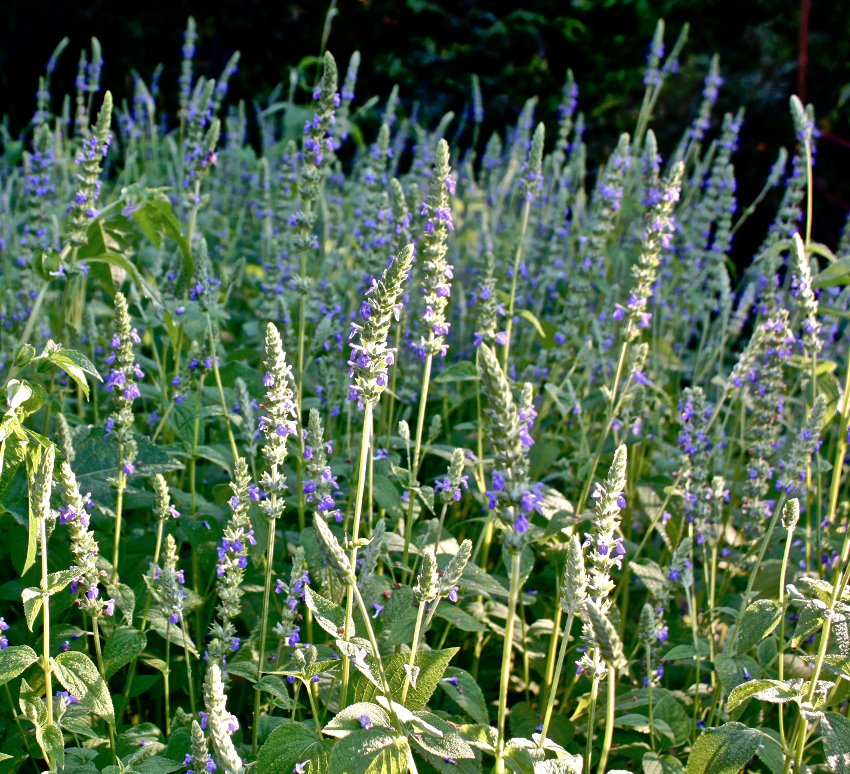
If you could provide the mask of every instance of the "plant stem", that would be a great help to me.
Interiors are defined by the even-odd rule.
[[[596,708],[598,697],[599,679],[597,675],[593,676],[591,685],[590,702],[588,712],[588,718],[586,747],[584,765],[584,774],[590,774],[591,770],[592,750]]]
[[[408,669],[406,672],[401,695],[401,704],[405,704],[410,684],[410,679],[411,671],[415,664],[424,614],[427,602],[424,598],[419,604],[412,642],[409,660],[408,661]]]
[[[21,724],[20,717],[10,691],[8,683],[4,683],[4,687],[5,693],[18,730],[21,736],[29,758],[37,774],[40,774],[41,770],[36,764],[28,739]]]
[[[102,679],[106,681],[106,674],[103,661],[98,618],[95,614],[92,618],[93,638],[98,670]],[[107,723],[107,727],[109,738],[111,753],[112,751],[113,762],[117,761],[114,729],[111,723]]]
[[[511,280],[511,287],[507,312],[506,333],[506,342],[504,346],[502,367],[507,372],[510,351],[515,303],[517,282],[526,233],[528,226],[532,198],[526,198],[524,203],[521,217],[520,232],[514,258],[513,272]]]
[[[165,661],[165,667],[163,671],[164,685],[165,719],[163,733],[166,740],[168,739],[170,726],[170,644],[171,622],[169,617],[166,624]]]
[[[496,774],[503,774],[505,770],[504,754],[505,744],[505,722],[507,711],[507,696],[509,687],[515,615],[520,583],[520,552],[514,552],[511,557],[511,568],[509,594],[500,678],[498,716],[498,737],[496,755]]]
[[[225,397],[217,359],[215,338],[210,314],[207,311],[206,318],[207,316],[208,331],[213,368],[213,372],[221,403],[225,427],[234,461],[234,465],[239,456],[238,449],[235,440],[231,425],[231,418]]]
[[[39,520],[41,551],[41,565],[42,575],[41,582],[43,621],[43,632],[42,665],[44,677],[46,695],[45,699],[48,725],[53,723],[53,704],[52,675],[50,653],[50,597],[48,581],[47,540],[46,519],[42,516]],[[53,761],[49,762],[53,769]]]
[[[552,679],[547,682],[548,697],[538,744],[539,749],[544,748],[547,735],[553,711],[555,699],[563,665],[568,647],[574,614],[570,612],[565,623]],[[559,605],[558,614],[563,610]]]
[[[603,740],[603,744],[597,769],[601,773],[605,772],[608,757],[613,737],[614,725],[614,718],[616,707],[616,670],[613,666],[609,665],[607,679],[607,692],[606,713],[605,730]]]
[[[426,356],[423,373],[422,384],[419,401],[419,408],[415,436],[413,458],[410,471],[410,485],[412,489],[416,484],[419,465],[426,410],[427,399],[429,388],[433,356],[429,352]],[[413,512],[416,497],[411,493],[409,498],[405,526],[405,538],[402,562],[403,569],[407,567],[408,558],[413,526]],[[428,342],[429,349],[433,339],[433,333],[430,332]]]
[[[124,471],[124,445],[119,443],[116,502],[115,517],[115,525],[111,581],[114,585],[117,582],[122,525],[123,498],[124,490],[126,484],[126,477]]]
[[[269,519],[265,575],[259,649],[259,659],[257,663],[257,683],[261,680],[264,665],[269,613],[269,605],[275,543],[276,519]],[[259,721],[261,697],[261,693],[255,684],[254,710],[252,734],[252,747],[255,755],[257,751],[259,735]],[[277,494],[273,492],[270,496],[276,500]],[[276,512],[273,504],[270,512]]]
[[[778,637],[778,647],[777,676],[779,681],[784,681],[784,650],[785,628],[785,585],[786,573],[792,545],[794,530],[793,523],[787,531],[783,560],[780,570],[780,576],[778,594],[779,607],[781,612]],[[778,720],[780,740],[782,749],[786,750],[786,742],[784,724],[784,707],[781,702],[778,707]]]
[[[357,545],[359,534],[370,444],[373,415],[373,402],[365,402],[359,457],[358,476],[354,507],[354,518],[352,527],[350,561],[352,572],[356,571]],[[346,642],[350,640],[353,618],[354,597],[356,590],[356,582],[347,584],[346,597],[346,612],[344,638]],[[346,705],[348,687],[350,676],[350,660],[346,655],[343,660],[341,689],[339,703],[339,710],[343,709]],[[365,617],[368,623],[368,613]]]

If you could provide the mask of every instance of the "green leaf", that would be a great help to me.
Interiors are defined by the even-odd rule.
[[[330,755],[330,743],[320,738],[314,730],[300,723],[285,719],[283,724],[274,729],[260,749],[254,774],[278,774],[282,772],[291,772],[298,763],[310,761],[309,774],[322,774],[329,771],[328,766]]]
[[[530,322],[535,329],[541,339],[546,339],[546,333],[537,317],[529,310],[523,310],[518,313],[520,317]]]
[[[445,383],[469,381],[473,381],[478,379],[478,373],[475,364],[469,361],[462,361],[453,364],[444,369],[440,374],[432,379],[436,383]]]
[[[455,727],[442,718],[430,712],[422,710],[415,713],[416,717],[438,732],[424,730],[411,736],[415,746],[443,759],[466,760],[474,759],[474,752]]]
[[[842,715],[834,712],[826,712],[821,719],[820,729],[827,765],[833,774],[850,774],[850,720]]]
[[[33,632],[33,625],[42,607],[43,601],[43,597],[41,589],[34,587],[28,587],[23,590],[21,594],[26,619],[29,630]]]
[[[452,624],[455,628],[468,632],[477,632],[485,630],[485,625],[461,607],[444,599],[440,601],[435,612],[436,617],[447,621]]]
[[[47,593],[52,596],[65,589],[73,580],[79,576],[79,570],[75,569],[68,569],[48,574],[47,579]]]
[[[158,634],[164,639],[168,639],[172,643],[182,649],[186,650],[198,659],[199,654],[192,640],[180,625],[171,624],[161,611],[152,609],[149,614],[149,619],[150,628]]]
[[[737,653],[743,655],[773,631],[779,624],[782,614],[782,608],[777,601],[768,599],[759,599],[747,606],[741,618],[737,640]]]
[[[400,774],[408,770],[407,761],[408,751],[406,739],[394,735],[385,729],[373,728],[353,733],[337,741],[333,748],[329,763],[329,770],[333,772],[346,772],[346,774]],[[285,770],[277,768],[278,772]]]
[[[391,480],[385,476],[375,475],[373,479],[373,495],[377,504],[386,511],[389,516],[394,519],[398,519],[402,514],[402,505],[401,496],[398,490]]]
[[[49,723],[43,726],[37,724],[35,729],[36,735],[36,739],[45,756],[55,764],[60,771],[63,768],[65,759],[64,740],[61,729],[55,723]]]
[[[747,656],[731,657],[719,652],[715,657],[714,662],[715,670],[725,692],[730,693],[734,688],[751,679],[753,675],[760,675],[760,669],[755,660]]]
[[[731,691],[727,700],[727,711],[732,711],[746,701],[753,698],[772,703],[782,703],[799,700],[802,696],[802,679],[784,681],[765,679],[758,679],[749,681],[736,687]]]
[[[654,752],[648,752],[643,755],[642,762],[643,774],[681,774],[684,770],[682,765],[678,760],[671,756],[662,756]]]
[[[100,381],[102,379],[96,368],[84,354],[74,350],[66,349],[52,340],[48,340],[42,353],[35,359],[52,363],[63,370],[79,385],[87,401],[89,397],[89,389],[86,374]]]
[[[143,652],[146,646],[146,637],[143,632],[129,626],[119,626],[110,634],[103,649],[104,669],[107,678],[111,677],[127,664]]]
[[[0,650],[0,685],[4,685],[21,674],[31,665],[37,661],[38,657],[34,650],[28,646],[24,645],[10,646],[3,650]]]
[[[635,562],[630,564],[633,573],[637,578],[649,591],[652,595],[658,595],[669,582],[664,572],[658,564],[651,559],[643,558],[639,562]]]
[[[675,736],[669,725],[664,721],[653,717],[653,723],[651,727],[647,716],[635,713],[630,713],[619,717],[615,721],[615,727],[633,730],[639,733],[649,734],[651,730],[667,738],[671,744],[674,742]]]
[[[486,702],[484,695],[476,680],[465,670],[454,667],[448,667],[444,676],[438,683],[442,691],[454,702],[461,707],[474,722],[483,725],[489,724],[490,720]]]
[[[763,762],[771,774],[782,774],[784,767],[785,757],[778,732],[769,728],[761,727],[760,729],[763,735],[762,740],[756,752],[757,757]]]
[[[106,684],[89,657],[79,651],[67,651],[58,655],[52,662],[53,672],[57,679],[68,692],[79,699],[79,704],[110,723],[115,723],[112,699]]]
[[[847,284],[850,280],[850,258],[844,258],[836,261],[821,271],[812,278],[812,289],[818,289]]]
[[[315,622],[326,632],[335,638],[342,634],[346,616],[344,609],[340,606],[312,590],[310,586],[305,584],[304,602],[313,614]],[[350,638],[355,636],[355,627],[352,619],[351,630],[348,634]]]
[[[276,705],[282,709],[287,710],[293,709],[294,703],[292,698],[289,694],[286,682],[280,677],[276,675],[264,675],[260,681],[256,683],[255,689],[261,691],[268,693],[273,697]]]
[[[230,675],[234,675],[253,683],[257,682],[257,675],[258,671],[255,662],[245,660],[243,661],[235,661],[227,664],[227,671]]]
[[[367,717],[374,726],[387,729],[392,729],[392,721],[387,711],[377,704],[370,702],[357,702],[340,711],[322,730],[324,734],[338,738],[342,738],[363,729],[360,717]]]
[[[705,640],[699,640],[697,643],[699,650],[694,650],[694,645],[675,645],[661,657],[662,661],[692,661],[697,655],[701,658],[707,658],[711,653]]]
[[[719,727],[707,729],[696,741],[687,761],[685,774],[737,774],[753,756],[762,740],[762,735],[758,730],[750,728],[740,723],[732,722]]]
[[[444,674],[451,658],[458,652],[459,648],[449,648],[447,649],[417,652],[415,664],[419,669],[416,687],[410,687],[405,704],[407,708],[414,711],[424,709]],[[400,702],[405,673],[404,665],[408,663],[409,655],[395,654],[384,659],[385,672],[391,688],[393,701]],[[374,701],[379,692],[377,687],[359,676],[355,688],[355,701]]]
[[[161,298],[158,290],[142,276],[135,265],[123,254],[112,252],[105,252],[93,257],[84,258],[87,264],[106,264],[111,271],[126,272],[142,294],[160,306]]]

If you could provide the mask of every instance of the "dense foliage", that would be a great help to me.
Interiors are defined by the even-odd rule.
[[[651,126],[685,41],[666,47],[661,23],[650,46],[638,122],[606,158],[589,159],[576,82],[567,72],[556,126],[536,122],[533,96],[506,137],[490,136],[482,156],[447,144],[452,115],[433,127],[401,112],[397,96],[360,106],[355,95],[358,54],[341,78],[329,53],[314,85],[304,71],[255,113],[258,147],[249,144],[247,107],[226,102],[237,55],[215,81],[195,74],[196,29],[189,20],[174,114],[157,112],[158,83],[134,79],[134,99],[118,106],[101,86],[101,45],[83,52],[73,98],[50,96],[56,56],[47,67],[25,147],[7,142],[3,157],[1,358],[6,406],[0,424],[0,614],[0,771],[165,772],[637,771],[849,770],[850,542],[844,473],[850,427],[850,360],[846,346],[850,275],[850,232],[833,250],[811,239],[811,184],[815,145],[812,109],[791,97],[792,150],[782,151],[756,202],[738,202],[734,162],[742,114],[713,115],[722,78],[712,59],[697,112],[676,143],[661,149]],[[773,187],[782,204],[746,272],[730,273],[732,237]],[[477,94],[468,113],[477,136],[484,110]]]

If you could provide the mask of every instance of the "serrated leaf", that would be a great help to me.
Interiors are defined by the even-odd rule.
[[[157,609],[150,609],[148,620],[151,629],[164,639],[168,639],[175,645],[186,650],[198,659],[199,654],[192,640],[180,625],[171,624],[161,611]]]
[[[304,584],[304,601],[308,608],[313,614],[315,622],[326,632],[335,638],[342,634],[345,623],[346,614],[343,608],[320,594],[312,590],[311,586]],[[351,630],[348,634],[350,638],[356,635],[353,619],[352,618]]]
[[[737,653],[743,655],[773,631],[779,624],[782,614],[782,608],[777,601],[768,599],[759,599],[748,605],[743,614],[738,628],[737,645]]]
[[[64,767],[65,757],[63,734],[59,726],[54,723],[49,723],[43,726],[35,725],[36,739],[45,756],[60,770]]]
[[[482,725],[487,725],[490,721],[485,698],[483,693],[476,680],[469,673],[462,669],[454,667],[448,667],[443,678],[438,683],[442,691],[454,702],[475,722]]]
[[[346,772],[346,774],[401,774],[407,770],[408,749],[406,740],[380,728],[374,728],[353,733],[337,741],[330,756],[329,769],[333,772]]]
[[[141,631],[129,626],[119,626],[109,635],[103,650],[104,669],[107,678],[113,676],[120,669],[142,653],[146,646],[146,636]]]
[[[748,656],[731,657],[721,652],[715,655],[714,664],[715,670],[725,692],[729,693],[739,685],[753,679],[754,675],[760,674],[760,669],[755,660]]]
[[[428,711],[419,711],[415,713],[417,718],[431,728],[436,729],[439,734],[426,731],[412,734],[411,738],[417,746],[430,753],[444,759],[465,760],[473,759],[475,755],[473,750],[462,737],[458,730],[442,718]]]
[[[687,761],[685,774],[737,774],[755,754],[762,737],[761,733],[740,723],[732,722],[719,727],[707,729],[697,739]]]
[[[827,765],[833,774],[850,774],[850,720],[842,715],[834,712],[826,712],[821,719],[820,729]]]
[[[78,651],[67,651],[56,656],[52,661],[52,670],[58,680],[67,691],[78,699],[81,706],[111,723],[115,722],[112,699],[107,686],[94,664],[88,656]]]
[[[762,701],[773,703],[782,703],[799,700],[802,696],[802,679],[783,681],[768,679],[758,679],[749,681],[736,687],[731,691],[727,700],[727,711],[732,711],[746,701],[753,698]]]
[[[322,730],[325,735],[341,738],[364,728],[361,718],[367,718],[373,726],[389,729],[393,726],[389,715],[385,709],[377,704],[370,702],[357,702],[341,710]]]
[[[0,651],[0,685],[4,685],[24,672],[30,666],[37,661],[38,657],[34,650],[28,646],[24,645],[10,646]]]
[[[309,774],[324,774],[328,772],[331,744],[318,736],[314,730],[300,723],[284,718],[283,723],[272,731],[260,749],[255,769],[255,774],[280,774],[280,772],[292,772],[297,763],[310,762],[308,770]]]
[[[23,590],[21,594],[24,610],[26,622],[29,630],[33,632],[33,625],[41,609],[43,602],[43,598],[42,591],[36,587],[28,587]]]
[[[48,574],[47,579],[47,590],[49,595],[54,595],[63,590],[76,578],[80,575],[78,569],[69,569]]]
[[[255,685],[255,690],[263,691],[270,694],[274,699],[277,706],[285,710],[292,709],[295,703],[289,693],[286,682],[277,675],[264,675]]]
[[[416,688],[410,688],[404,703],[407,708],[414,711],[424,709],[444,674],[451,658],[458,652],[459,648],[448,648],[448,649],[417,652],[415,663],[420,669]],[[400,702],[405,675],[404,664],[408,662],[409,656],[397,654],[384,658],[385,673],[391,688],[393,701]],[[375,701],[379,691],[377,685],[358,679],[355,688],[355,700],[360,701]]]

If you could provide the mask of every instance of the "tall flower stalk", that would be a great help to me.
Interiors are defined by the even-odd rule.
[[[359,310],[360,323],[352,322],[350,338],[357,337],[357,342],[351,345],[349,398],[363,406],[363,415],[353,521],[350,537],[350,566],[356,569],[359,537],[373,422],[374,408],[388,384],[388,368],[395,362],[396,350],[386,346],[392,321],[399,319],[403,308],[401,298],[413,261],[413,244],[404,247],[385,270],[380,280],[374,280]],[[349,640],[355,600],[353,583],[347,583],[344,638]],[[345,706],[350,675],[350,660],[346,655],[343,665],[340,700],[340,706]]]
[[[112,583],[117,582],[121,539],[124,494],[128,477],[134,473],[137,447],[133,431],[134,418],[133,407],[135,399],[141,396],[136,380],[143,378],[144,373],[136,362],[133,345],[141,342],[138,332],[132,325],[125,296],[118,291],[115,298],[115,313],[116,331],[110,342],[112,352],[106,361],[113,367],[105,383],[106,390],[112,393],[115,407],[106,424],[106,437],[114,433],[118,446],[118,465],[114,483],[116,490],[115,525],[112,564]]]
[[[263,601],[258,652],[257,680],[261,679],[265,664],[270,600],[277,521],[283,514],[285,507],[283,496],[287,488],[283,467],[288,453],[287,443],[289,436],[297,435],[297,411],[291,368],[287,363],[279,331],[273,323],[269,323],[266,330],[264,367],[266,371],[263,382],[267,390],[264,414],[260,417],[260,428],[265,440],[262,452],[268,467],[261,477],[261,487],[268,495],[259,503],[268,523],[268,533]],[[254,706],[253,747],[255,753],[258,745],[261,691],[256,691]],[[214,663],[209,669],[218,668]]]
[[[427,333],[422,335],[416,348],[417,354],[424,360],[424,364],[410,476],[411,490],[417,485],[416,478],[419,468],[428,393],[434,356],[444,357],[448,349],[445,339],[449,332],[449,324],[446,319],[446,308],[450,299],[453,268],[446,260],[448,234],[454,229],[449,196],[455,192],[455,181],[451,174],[449,145],[441,138],[437,144],[429,195],[421,213],[427,217],[419,248],[420,259],[424,267],[422,289],[425,305],[423,317]],[[407,566],[409,547],[412,536],[413,515],[415,498],[410,495],[406,516],[403,566]]]

